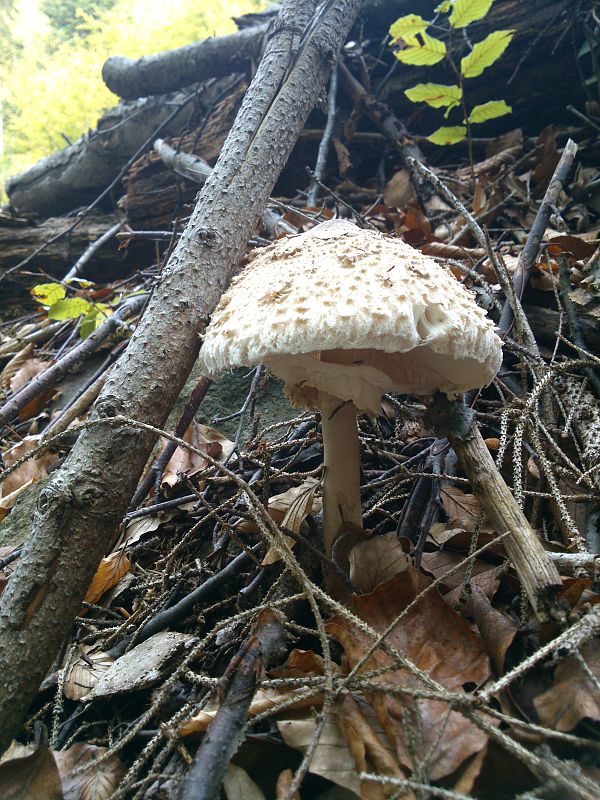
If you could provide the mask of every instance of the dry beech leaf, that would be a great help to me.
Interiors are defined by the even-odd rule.
[[[231,454],[235,447],[234,443],[213,428],[193,421],[188,428],[182,438],[190,445],[213,458],[219,461],[225,461]],[[209,465],[208,460],[201,455],[184,448],[177,448],[167,465],[164,471],[161,483],[161,489],[172,487],[178,483],[180,473],[189,476],[201,471]],[[163,449],[169,444],[165,441],[163,445]]]
[[[388,634],[386,641],[409,658],[417,667],[450,691],[460,691],[467,682],[480,686],[490,675],[490,663],[481,641],[473,632],[468,622],[451,610],[437,591],[433,590],[423,596]],[[416,758],[428,757],[428,775],[434,781],[452,774],[468,759],[484,747],[487,739],[483,732],[457,712],[450,711],[444,702],[430,699],[412,699],[407,695],[365,690],[365,695],[388,734],[395,736],[395,746],[401,763],[410,769],[414,763],[405,734],[408,724],[420,730],[420,746]],[[407,570],[376,589],[372,594],[351,597],[354,613],[378,632],[384,632],[399,615],[431,583],[428,578],[409,565]],[[349,670],[357,664],[371,645],[371,639],[355,628],[345,618],[337,617],[327,623],[327,631],[343,646]],[[378,649],[363,666],[362,670],[376,669],[390,665],[390,670],[374,680],[401,686],[414,684],[414,678],[404,670],[392,669],[389,655]],[[444,732],[440,735],[440,720],[444,720]]]
[[[340,720],[337,702],[326,717],[323,729],[309,767],[309,771],[351,791],[360,796],[361,782],[351,753],[340,727],[345,724],[345,720]],[[277,723],[280,734],[289,747],[305,752],[314,740],[317,724],[316,718],[312,715],[304,718],[282,720]]]
[[[10,388],[12,392],[16,392],[48,368],[48,363],[36,358],[31,358],[26,361],[14,374],[10,382]]]
[[[99,649],[94,645],[81,646],[81,654],[70,667],[67,672],[64,683],[64,695],[71,700],[79,700],[88,695],[105,671],[114,663],[114,659],[107,653]]]
[[[34,343],[30,343],[14,355],[0,372],[0,387],[5,389],[10,387],[12,379],[25,363],[30,360],[35,347]]]
[[[391,532],[383,535],[373,537],[354,546],[349,555],[350,569],[350,579],[353,585],[362,593],[367,593],[372,591],[380,584],[390,579],[396,574],[407,569],[408,559],[395,533]]]
[[[32,483],[47,475],[47,468],[56,461],[58,457],[57,453],[52,453],[46,450],[26,461],[22,464],[4,480],[0,487],[0,495],[5,497],[21,487],[25,484]],[[20,442],[2,453],[2,460],[6,468],[13,466],[16,462],[37,448],[40,444],[41,436],[27,436]]]
[[[156,530],[162,525],[168,522],[176,516],[176,512],[161,512],[161,513],[136,519],[134,519],[125,526],[124,539],[120,546],[121,549],[128,546],[132,545],[140,540],[143,536]]]
[[[318,480],[314,478],[308,478],[304,483],[297,487],[293,487],[281,494],[272,496],[268,503],[268,513],[285,529],[297,534],[301,531],[302,524],[308,514],[316,514],[322,508],[322,500],[313,498],[315,491],[319,484]],[[279,561],[280,557],[275,549],[270,546],[261,563],[265,566]],[[290,537],[285,537],[287,544],[292,548],[296,542]]]
[[[29,487],[33,483],[33,479],[31,479],[9,494],[4,496],[0,500],[0,521],[6,517],[15,505],[18,499]]]
[[[68,750],[54,751],[54,757],[61,777],[64,795],[64,800],[110,800],[125,772],[124,766],[120,759],[114,754],[109,755],[99,763],[95,763],[99,758],[107,755],[107,748],[80,743],[72,745]]]
[[[501,581],[501,573],[497,568],[489,569],[489,568],[472,576],[469,581],[470,587],[477,586],[491,600],[499,588]],[[463,583],[459,584],[453,590],[444,595],[444,599],[450,606],[454,610],[464,616],[472,616],[473,612],[471,601],[472,592],[467,593],[466,601],[463,601],[462,596]]]
[[[441,578],[440,591],[449,591],[462,586],[470,564],[465,564],[460,568],[456,568],[464,562],[465,554],[446,549],[422,553],[422,568],[436,578]],[[476,576],[489,570],[490,564],[481,559],[476,559],[471,566],[472,574]],[[454,572],[447,574],[455,568]]]
[[[227,800],[265,800],[264,794],[243,768],[230,763],[223,781],[223,787]]]
[[[518,633],[518,625],[509,617],[493,607],[485,592],[475,584],[472,588],[471,604],[473,613],[472,615],[478,628],[497,675],[504,675],[506,655]]]
[[[259,688],[253,697],[247,716],[251,718],[286,701],[286,705],[283,713],[288,714],[291,709],[295,711],[322,706],[323,696],[320,692],[310,697],[302,697],[304,689],[282,690],[271,689],[265,690]],[[290,653],[284,665],[269,671],[269,676],[276,678],[309,677],[324,674],[324,668],[323,659],[311,651],[295,650]],[[216,698],[187,721],[180,728],[179,733],[184,736],[205,731],[216,715],[218,708],[218,702]],[[296,704],[287,705],[288,701],[298,695],[300,698]]]
[[[476,496],[472,494],[466,494],[461,490],[453,486],[445,486],[441,488],[440,499],[443,507],[448,517],[450,527],[461,528],[468,531],[472,531],[478,522],[481,509],[480,503]],[[481,524],[481,529],[485,528],[487,520],[484,518]]]
[[[384,188],[384,193],[383,197],[385,205],[389,208],[396,208],[402,211],[408,204],[416,202],[416,195],[407,169],[401,169],[393,175]]]
[[[600,697],[593,683],[579,661],[575,656],[569,656],[556,667],[553,686],[548,690],[534,699],[535,707],[543,725],[564,732],[572,730],[585,718],[600,722]],[[580,647],[580,653],[596,681],[600,680],[600,645],[598,640],[590,640]]]
[[[0,765],[0,797],[4,800],[67,800],[63,793],[59,771],[52,752],[46,748],[34,748],[30,746],[24,747],[14,742],[2,758]]]
[[[85,601],[92,604],[97,602],[107,590],[113,588],[118,582],[130,569],[130,562],[127,556],[121,551],[117,551],[102,559],[85,597]]]

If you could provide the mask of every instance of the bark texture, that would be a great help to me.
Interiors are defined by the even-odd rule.
[[[170,260],[126,352],[114,368],[95,406],[94,417],[99,419],[121,414],[161,427],[198,355],[201,334],[208,318],[230,280],[267,199],[360,8],[361,0],[334,0],[322,6],[318,24],[308,28],[317,0],[302,3],[286,0],[274,25],[271,41],[214,170],[203,189],[191,219]],[[0,605],[0,750],[5,749],[16,732],[73,619],[100,560],[107,551],[155,441],[155,435],[121,426],[99,425],[83,433],[66,462],[40,494],[30,537]]]

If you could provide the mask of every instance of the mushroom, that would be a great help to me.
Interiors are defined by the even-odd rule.
[[[389,392],[429,395],[439,390],[451,395],[490,384],[501,364],[501,342],[492,324],[467,290],[446,268],[401,240],[359,228],[347,221],[335,220],[318,225],[306,233],[282,239],[259,251],[253,261],[237,276],[221,300],[206,331],[200,357],[207,372],[216,373],[234,367],[263,363],[285,382],[285,393],[295,405],[321,411],[324,453],[323,524],[325,552],[330,557],[336,537],[351,523],[362,528],[359,447],[356,412],[379,415],[382,393]]]

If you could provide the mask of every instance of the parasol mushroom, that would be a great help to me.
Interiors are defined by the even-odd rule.
[[[334,220],[318,225],[308,232],[282,239],[259,251],[253,261],[236,277],[216,308],[205,336],[200,356],[207,373],[262,363],[285,382],[285,392],[295,405],[321,410],[324,451],[323,522],[325,552],[330,557],[336,538],[350,523],[362,527],[359,450],[356,411],[379,415],[382,394],[389,391],[431,396],[437,389],[451,395],[490,384],[501,364],[501,343],[493,325],[465,287],[458,282],[449,270],[404,242],[373,231],[362,230],[346,220]]]

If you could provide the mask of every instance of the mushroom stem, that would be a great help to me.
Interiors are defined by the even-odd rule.
[[[338,399],[328,396],[321,399],[322,428],[324,456],[323,507],[323,530],[325,554],[331,558],[334,543],[343,525],[351,524],[362,528],[362,517],[360,495],[360,458],[355,405],[351,402],[344,403]]]

